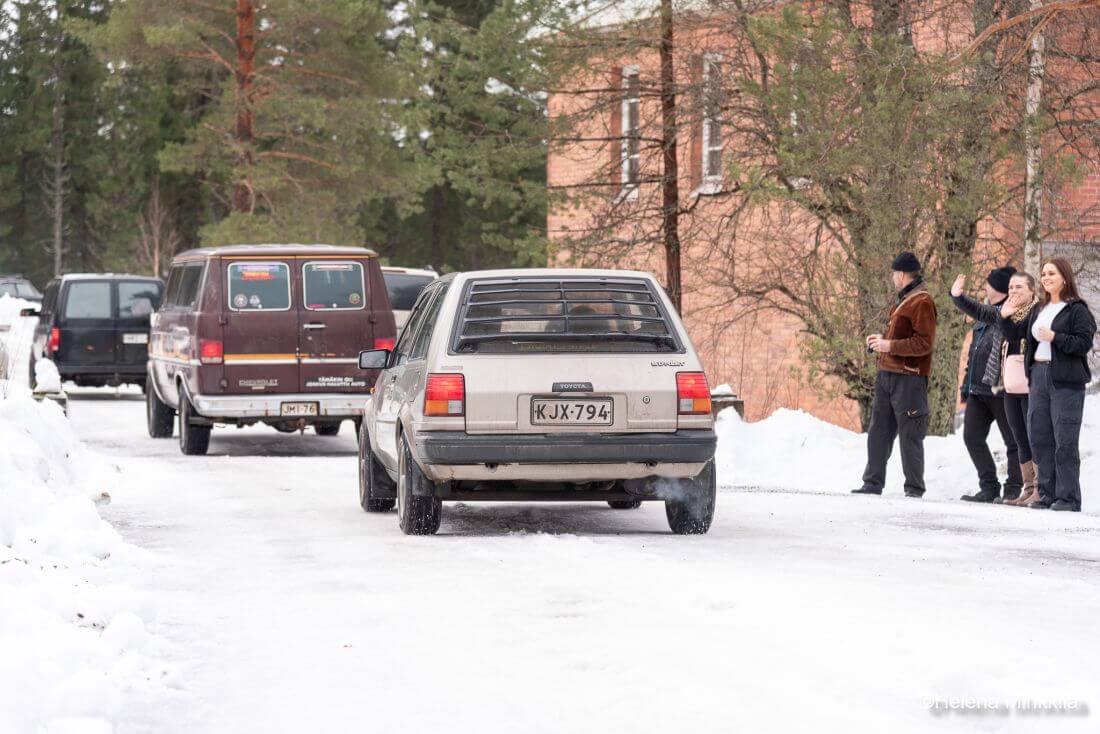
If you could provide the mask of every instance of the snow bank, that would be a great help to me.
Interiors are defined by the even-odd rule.
[[[124,691],[148,679],[157,642],[146,633],[139,610],[145,611],[143,599],[122,585],[97,583],[124,569],[129,573],[148,556],[124,542],[115,530],[98,516],[95,503],[107,501],[118,471],[82,446],[59,407],[51,402],[35,402],[25,386],[8,384],[7,399],[0,399],[0,682],[0,732],[109,733]]]
[[[719,437],[718,458],[719,475],[727,486],[774,487],[820,492],[846,492],[859,486],[866,459],[866,436],[834,426],[803,412],[784,409],[759,422],[746,423],[730,408],[719,415],[716,429]],[[953,499],[977,489],[977,478],[960,434],[944,437],[928,437],[925,442],[925,467],[926,496]],[[1087,494],[1100,476],[1100,395],[1089,395],[1086,399],[1081,442],[1083,492]],[[889,465],[886,492],[900,493],[904,481],[896,446]],[[1002,481],[1005,475],[1005,453],[1002,441],[995,426],[990,434],[989,443],[999,463]]]

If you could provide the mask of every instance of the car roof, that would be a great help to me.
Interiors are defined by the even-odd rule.
[[[60,276],[60,280],[65,281],[92,280],[131,280],[160,281],[159,277],[151,275],[141,275],[117,273],[71,273]]]
[[[229,245],[187,250],[175,256],[174,261],[201,259],[217,257],[294,256],[307,256],[328,255],[363,257],[377,257],[377,252],[364,247],[323,244],[288,244],[267,244]]]
[[[432,269],[409,268],[401,266],[393,266],[388,265],[380,267],[383,273],[396,273],[414,275],[420,275],[435,278],[439,277],[438,273]]]
[[[650,272],[608,269],[570,268],[513,268],[505,269],[474,271],[467,271],[445,275],[442,279],[463,283],[474,280],[522,278],[603,278],[610,279],[621,278],[642,279],[653,282],[657,281]]]

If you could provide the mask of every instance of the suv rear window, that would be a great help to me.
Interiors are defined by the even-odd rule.
[[[383,274],[392,309],[406,311],[411,309],[415,303],[417,298],[426,286],[436,279],[430,276],[389,272],[384,271]]]
[[[290,286],[289,265],[281,262],[237,262],[230,264],[228,269],[229,279],[228,297],[230,309],[236,311],[276,310],[290,310]]]
[[[365,293],[363,267],[359,262],[326,262],[320,263],[308,262],[303,267],[304,301],[308,310],[335,310],[346,309],[357,310],[365,307]]]
[[[681,348],[661,303],[646,281],[634,279],[548,280],[475,281],[466,288],[452,347],[457,352],[505,353],[620,352],[679,352]]]
[[[112,319],[111,283],[107,281],[91,281],[89,282],[76,282],[70,283],[65,301],[64,319]]]

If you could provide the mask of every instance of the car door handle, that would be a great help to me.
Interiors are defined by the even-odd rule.
[[[321,330],[326,328],[326,324],[322,323],[307,323],[303,325],[303,329],[310,330]]]

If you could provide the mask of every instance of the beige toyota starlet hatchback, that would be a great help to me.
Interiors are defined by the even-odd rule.
[[[443,501],[605,501],[615,509],[633,509],[644,500],[663,500],[672,532],[682,534],[706,533],[714,515],[716,491],[714,456],[716,444],[707,379],[682,323],[660,285],[648,273],[610,270],[517,269],[450,274],[430,284],[419,296],[393,350],[375,349],[360,353],[360,369],[381,370],[365,410],[359,449],[360,504],[367,512],[385,512],[397,505],[400,528],[407,534],[432,534],[440,527]]]

